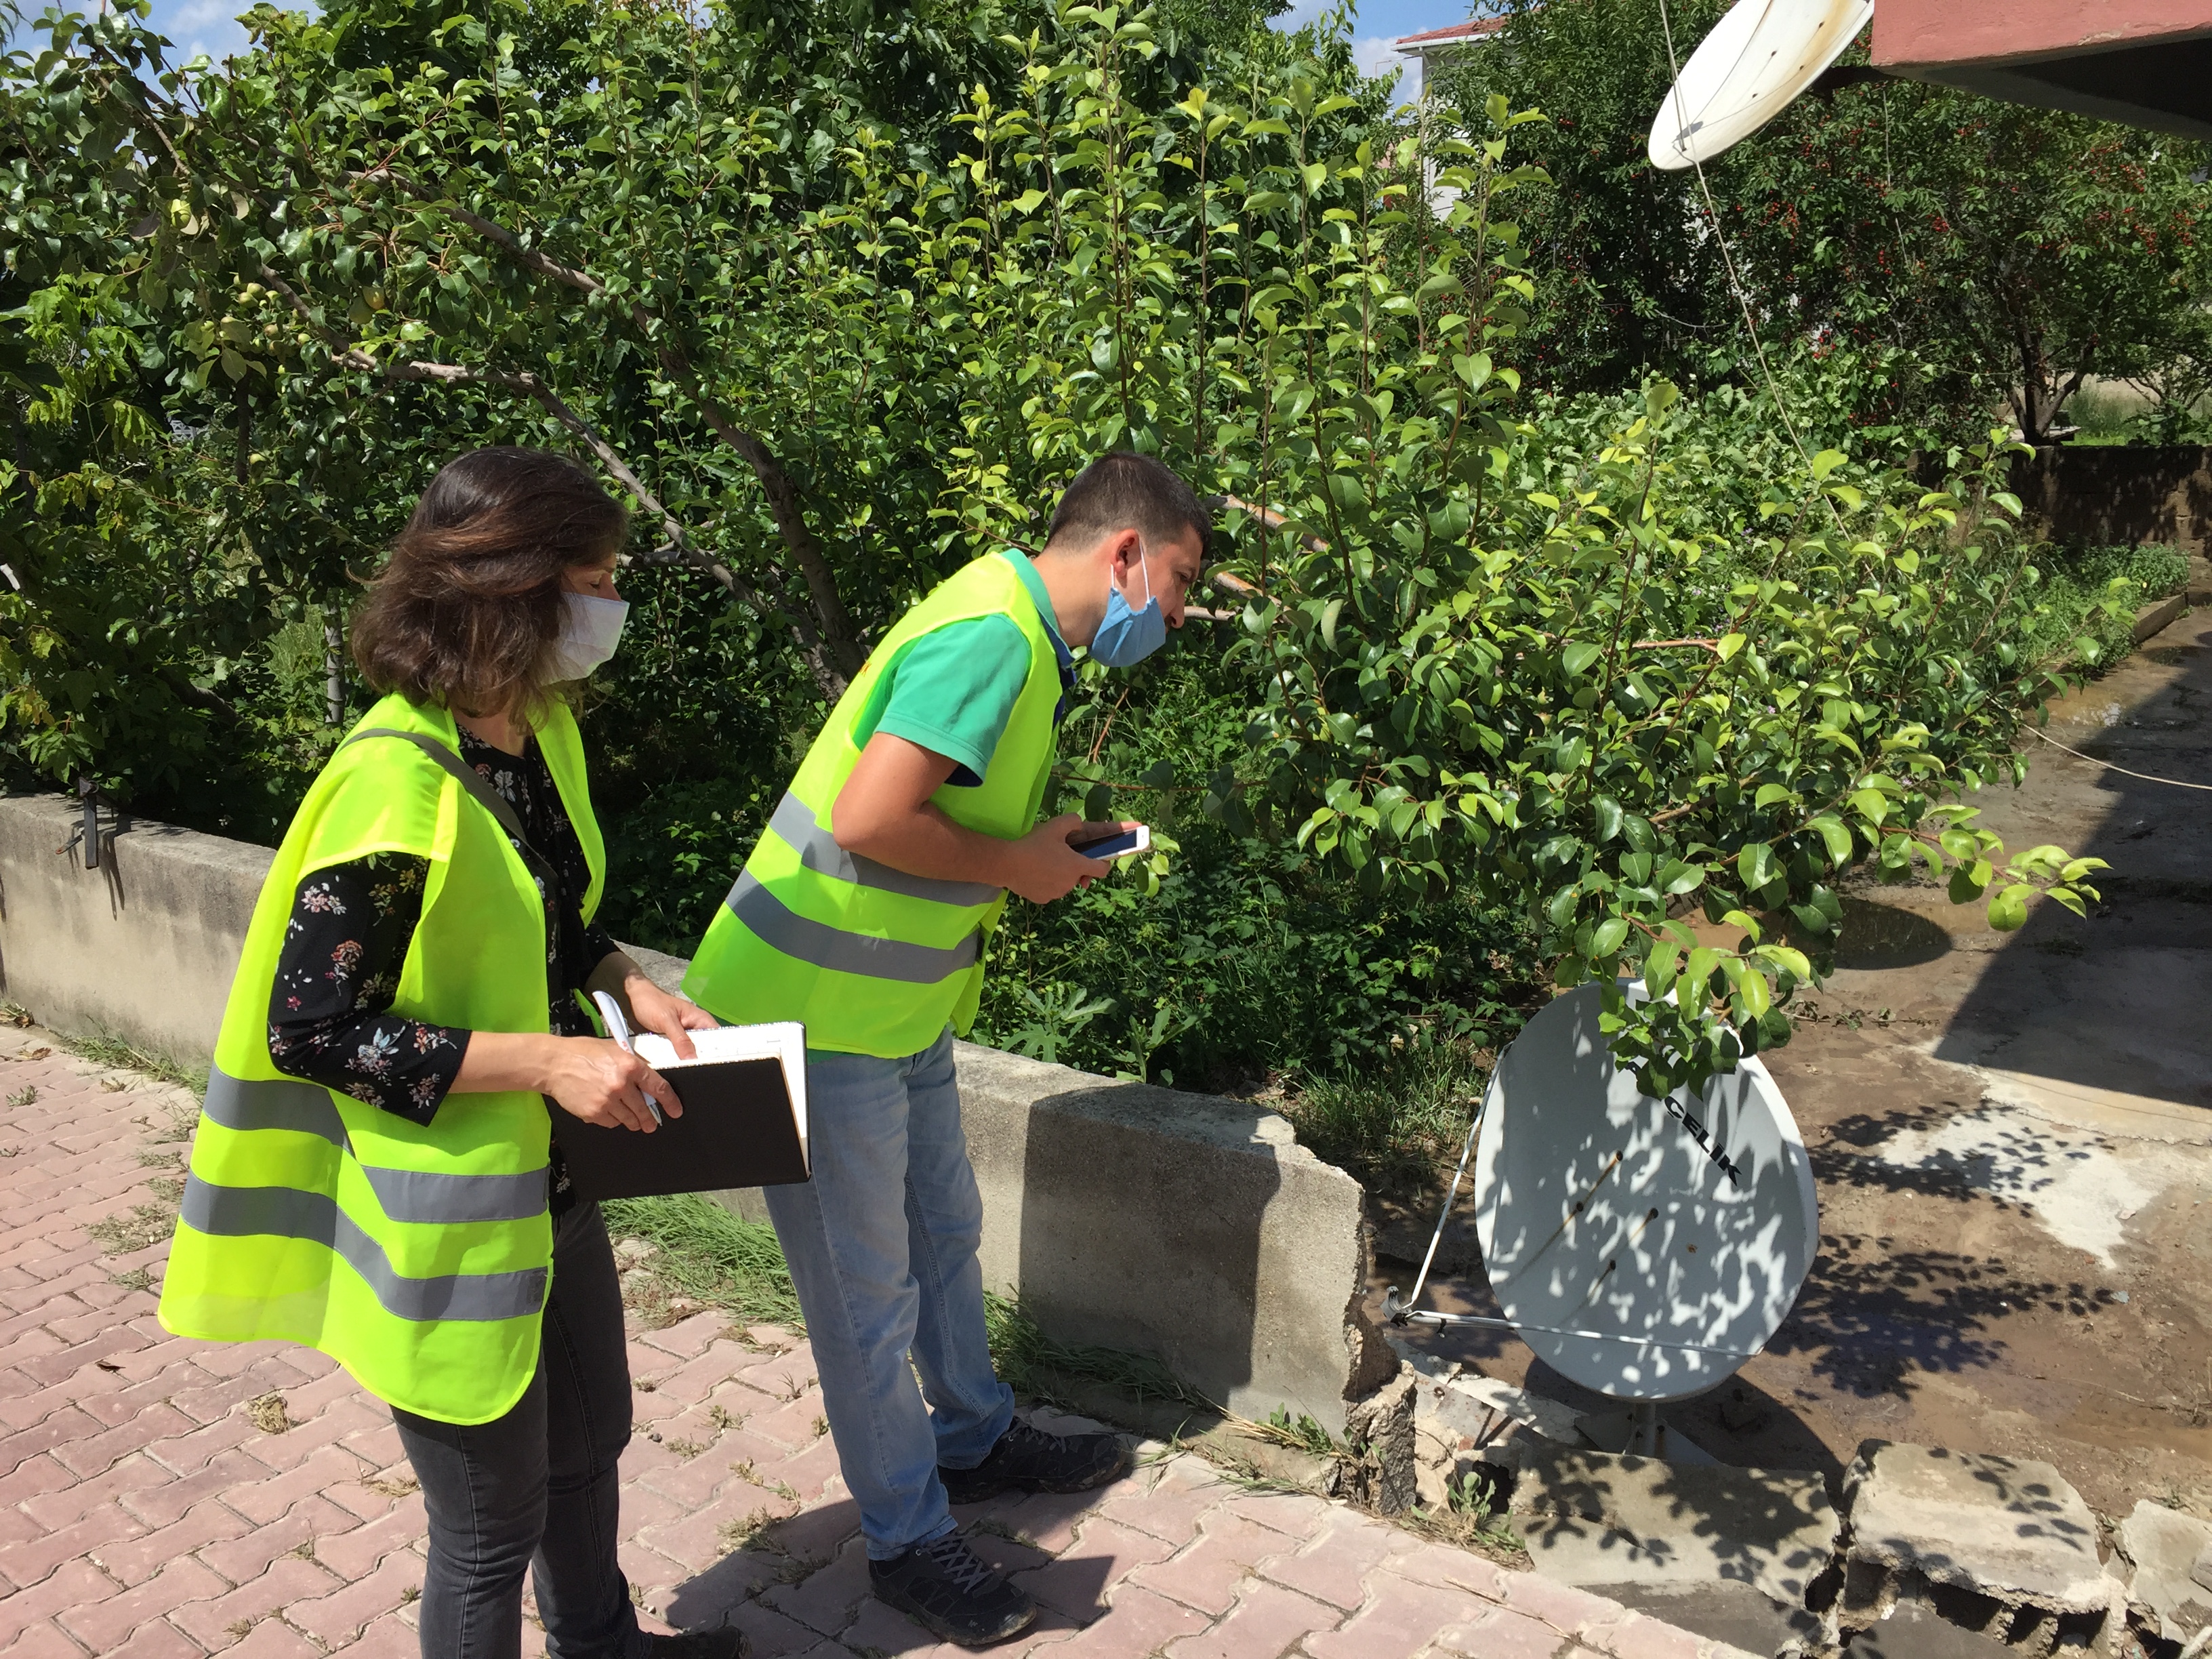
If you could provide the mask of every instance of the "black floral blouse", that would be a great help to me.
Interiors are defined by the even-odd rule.
[[[272,990],[269,1019],[270,1056],[278,1068],[428,1126],[453,1084],[471,1033],[390,1013],[411,939],[420,922],[428,860],[412,854],[380,853],[308,872],[299,882]],[[605,930],[584,922],[579,905],[589,883],[589,866],[534,735],[517,757],[460,731],[459,752],[510,803],[543,861],[518,847],[536,879],[547,908],[549,1024],[558,1036],[591,1035],[593,1030],[574,995],[617,945]]]

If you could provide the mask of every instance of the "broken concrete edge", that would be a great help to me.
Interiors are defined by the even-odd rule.
[[[1150,1356],[1189,1388],[1240,1417],[1262,1421],[1279,1407],[1341,1437],[1348,1394],[1368,1391],[1395,1368],[1395,1358],[1358,1327],[1366,1267],[1362,1188],[1300,1145],[1285,1119],[1247,1103],[1121,1082],[963,1042],[957,1049],[964,1123],[986,1214],[981,1259],[986,1285],[1011,1294],[1048,1334],[1065,1343]],[[0,797],[0,990],[55,1030],[115,1036],[160,1052],[203,1061],[212,1052],[243,939],[273,854],[271,849],[138,818],[103,814],[100,867],[61,849],[80,818],[77,802],[53,794]],[[631,949],[659,982],[678,984],[685,965],[678,957]]]
[[[2116,1554],[2107,1566],[2124,1586],[2131,1612],[2148,1633],[2166,1641],[2186,1644],[2212,1624],[2212,1523],[2148,1500],[2141,1500],[2115,1530]]]
[[[2130,633],[2134,644],[2141,645],[2179,620],[2197,602],[2191,592],[2183,591],[2141,608],[2137,613]]]

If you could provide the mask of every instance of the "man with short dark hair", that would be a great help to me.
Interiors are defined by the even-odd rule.
[[[951,1039],[971,1024],[981,992],[982,945],[1011,890],[1038,904],[1061,898],[1108,867],[1077,848],[1137,825],[1087,823],[1073,813],[1037,823],[1079,647],[1108,666],[1130,667],[1164,643],[1200,574],[1210,521],[1191,489],[1156,459],[1121,452],[1097,458],[1066,489],[1039,556],[994,552],[939,586],[888,632],[836,706],[701,945],[684,984],[696,1002],[732,1023],[798,1020],[806,1026],[811,1182],[768,1188],[768,1203],[804,1310],[844,1476],[860,1507],[875,1593],[941,1637],[974,1647],[1008,1638],[1034,1620],[1035,1606],[957,1538],[948,1506],[1008,1489],[1073,1492],[1103,1484],[1127,1468],[1127,1449],[1115,1435],[1054,1436],[1018,1419],[988,1353],[980,1267],[981,1203],[962,1132]]]

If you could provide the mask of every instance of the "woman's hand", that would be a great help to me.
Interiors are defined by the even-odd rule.
[[[539,1088],[565,1110],[586,1122],[652,1133],[658,1127],[646,1100],[649,1095],[670,1118],[682,1115],[682,1104],[667,1082],[642,1060],[610,1039],[590,1037],[552,1038]]]
[[[632,1029],[653,1031],[669,1040],[679,1059],[696,1059],[696,1049],[687,1032],[715,1028],[718,1023],[714,1016],[684,998],[662,990],[641,972],[634,970],[624,981],[621,991],[622,1000],[628,1004]]]

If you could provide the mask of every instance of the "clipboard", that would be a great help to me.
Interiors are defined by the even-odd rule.
[[[593,1200],[796,1183],[810,1180],[804,1026],[795,1023],[718,1027],[690,1033],[699,1058],[679,1060],[668,1040],[651,1032],[631,1036],[614,1000],[603,993],[594,995],[611,1036],[653,1066],[684,1105],[681,1116],[665,1117],[653,1133],[587,1123],[554,1106],[552,1128],[578,1195]]]

